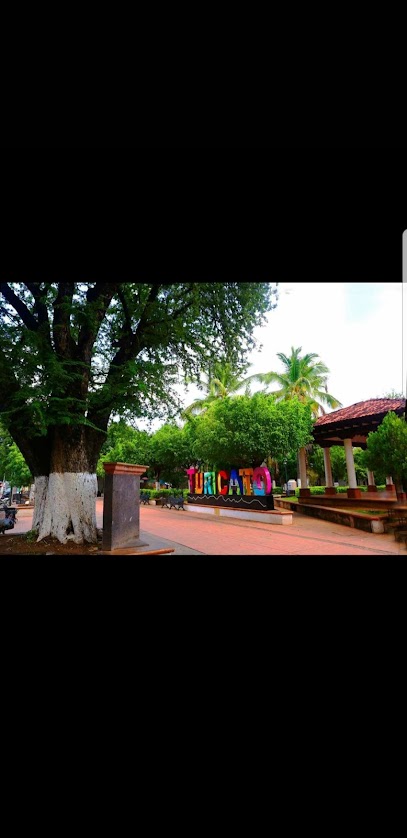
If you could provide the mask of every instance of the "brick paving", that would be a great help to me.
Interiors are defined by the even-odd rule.
[[[407,550],[405,545],[396,542],[393,534],[373,534],[325,521],[294,513],[292,525],[286,527],[258,522],[228,519],[165,508],[142,506],[140,512],[141,537],[152,546],[175,546],[175,555],[195,554],[220,555],[333,556],[399,556],[407,559]],[[33,509],[19,511],[19,523],[13,532],[17,534],[30,530]],[[96,506],[97,524],[101,528],[103,517],[103,500],[98,498]]]
[[[294,513],[292,526],[285,527],[249,521],[225,519],[189,512],[185,514],[180,510],[171,510],[164,508],[143,506],[141,510],[140,523],[143,536],[148,539],[148,532],[197,550],[207,555],[269,555],[384,556],[402,556],[407,558],[406,546],[396,542],[392,534],[373,534]]]

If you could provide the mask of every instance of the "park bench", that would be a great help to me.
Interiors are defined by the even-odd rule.
[[[150,497],[148,493],[146,492],[140,492],[140,503],[147,504],[151,503],[150,502]]]
[[[387,518],[386,523],[394,527],[407,527],[407,510],[399,509],[401,510],[393,509],[389,509],[387,512]]]
[[[386,528],[385,526],[386,531],[392,531],[397,542],[404,542],[407,546],[407,510],[399,509],[389,509],[387,513]]]
[[[169,496],[163,505],[170,509],[172,508],[181,509],[185,511],[184,506],[184,500],[183,496],[176,497],[172,496]]]

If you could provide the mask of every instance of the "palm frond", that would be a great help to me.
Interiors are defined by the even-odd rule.
[[[258,380],[267,386],[274,382],[280,384],[280,389],[272,393],[278,399],[288,399],[296,396],[302,401],[310,400],[312,407],[313,413],[324,412],[323,403],[332,408],[340,407],[341,403],[328,393],[327,378],[330,370],[319,357],[317,353],[307,353],[301,357],[302,347],[292,347],[290,356],[282,352],[276,354],[283,365],[284,369],[282,373],[272,371],[252,376],[253,380]]]

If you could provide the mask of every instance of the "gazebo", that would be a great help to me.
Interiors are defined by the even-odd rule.
[[[330,495],[337,493],[333,483],[329,448],[334,445],[344,445],[349,488],[347,494],[348,498],[361,498],[361,492],[357,485],[353,454],[353,447],[366,448],[367,435],[376,430],[388,412],[392,411],[401,417],[406,410],[406,398],[383,398],[372,399],[354,404],[349,407],[339,409],[318,418],[314,425],[313,432],[314,441],[323,448],[324,454],[325,476],[326,485],[325,494]],[[305,449],[301,448],[299,454],[301,487],[306,487],[306,458]],[[373,472],[368,471],[368,492],[377,492]],[[395,497],[395,488],[391,474],[386,479],[386,493],[391,493]],[[310,495],[310,490],[306,488],[300,488],[300,497],[306,497]]]

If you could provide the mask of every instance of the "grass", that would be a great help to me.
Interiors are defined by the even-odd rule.
[[[346,512],[370,515],[373,516],[381,516],[387,517],[387,510],[377,509],[369,509],[357,508],[347,507],[345,508],[341,507],[340,510]]]

